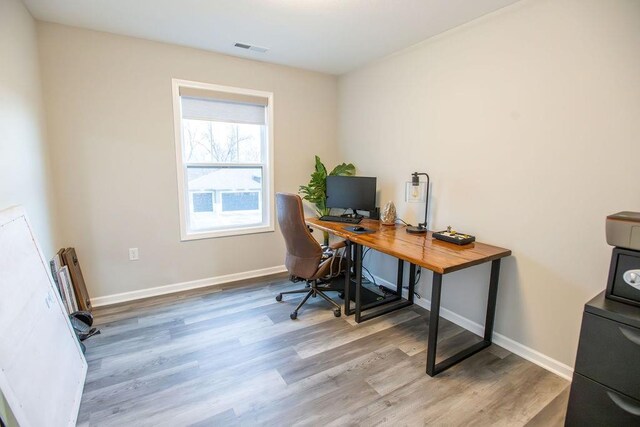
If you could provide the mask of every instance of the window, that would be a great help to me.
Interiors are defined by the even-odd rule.
[[[272,122],[273,93],[173,79],[174,114],[181,231],[182,240],[186,240],[273,231],[273,137]]]
[[[213,192],[201,192],[199,193],[195,192],[192,194],[193,204],[193,212],[213,212]]]

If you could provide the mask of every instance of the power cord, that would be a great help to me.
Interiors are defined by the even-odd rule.
[[[368,273],[371,278],[371,282],[381,291],[382,291],[385,296],[390,295],[397,295],[397,292],[391,289],[390,289],[383,285],[378,285],[375,279],[375,276],[372,275],[367,268],[363,266],[362,268]],[[419,270],[416,274],[416,280],[415,284],[417,285],[420,276],[421,270],[419,266]],[[415,292],[414,288],[414,296],[421,300],[421,297],[419,293]],[[408,286],[404,286],[403,288],[408,290]],[[366,252],[371,249],[369,247]],[[364,260],[364,254],[363,256],[363,262]]]
[[[408,226],[413,226],[402,219],[400,218],[396,218],[396,221],[399,221]]]
[[[415,288],[418,284],[421,278],[422,268],[419,266],[417,266],[417,270],[415,274],[416,274],[414,288],[414,296],[419,299],[421,299],[421,295],[417,292],[416,293]],[[403,289],[408,290],[408,284],[407,286],[403,286]]]
[[[370,282],[374,284],[374,286],[378,286],[377,285],[375,278],[371,272],[363,265],[362,267],[363,270],[369,275],[370,279],[368,279]],[[371,248],[366,248],[362,256],[362,264],[364,264],[365,259],[367,254],[370,252]]]
[[[378,286],[376,282],[375,278],[366,267],[362,266],[363,269],[370,277],[371,284],[372,282],[374,286]]]
[[[363,254],[362,258],[363,262],[366,256],[369,252],[372,249],[370,248],[366,248]]]
[[[386,295],[391,294],[395,295],[397,293],[381,285],[377,285],[375,278],[371,272],[367,268],[362,265],[362,269],[367,273],[370,278],[370,282],[376,287],[382,291]],[[416,273],[415,286],[419,283],[421,277],[422,269],[419,265]],[[371,251],[371,248],[366,248],[362,256],[362,263],[363,265],[367,254]],[[416,298],[421,299],[421,295],[414,290],[414,295]],[[404,286],[403,288],[408,290],[408,286]],[[401,218],[400,221],[405,222]]]

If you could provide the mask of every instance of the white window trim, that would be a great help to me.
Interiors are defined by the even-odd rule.
[[[274,205],[274,173],[273,160],[274,156],[273,105],[273,93],[269,92],[183,80],[173,78],[172,83],[176,161],[177,180],[178,188],[178,201],[180,217],[180,223],[181,241],[186,241],[211,238],[234,236],[259,233],[274,232],[274,218],[275,214]],[[267,112],[267,132],[266,139],[267,149],[262,153],[268,157],[263,163],[268,169],[263,175],[264,182],[263,209],[267,217],[266,225],[237,227],[211,231],[195,232],[189,232],[188,214],[187,210],[189,206],[189,193],[186,189],[186,168],[183,163],[182,146],[182,110],[179,92],[179,88],[183,86],[200,89],[262,97],[268,99]]]

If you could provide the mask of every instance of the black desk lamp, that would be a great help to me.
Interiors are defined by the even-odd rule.
[[[411,226],[406,228],[406,232],[414,234],[427,233],[427,219],[428,215],[429,195],[429,185],[430,181],[428,173],[422,173],[414,172],[412,175],[411,186],[414,190],[419,188],[420,185],[419,176],[422,175],[427,177],[426,186],[425,214],[424,223],[419,223],[417,227]]]

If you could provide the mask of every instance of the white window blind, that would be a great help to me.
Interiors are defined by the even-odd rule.
[[[266,122],[266,106],[261,105],[241,103],[219,100],[196,98],[181,96],[182,112],[182,117],[185,119],[204,120],[231,123],[235,123],[264,125]]]

